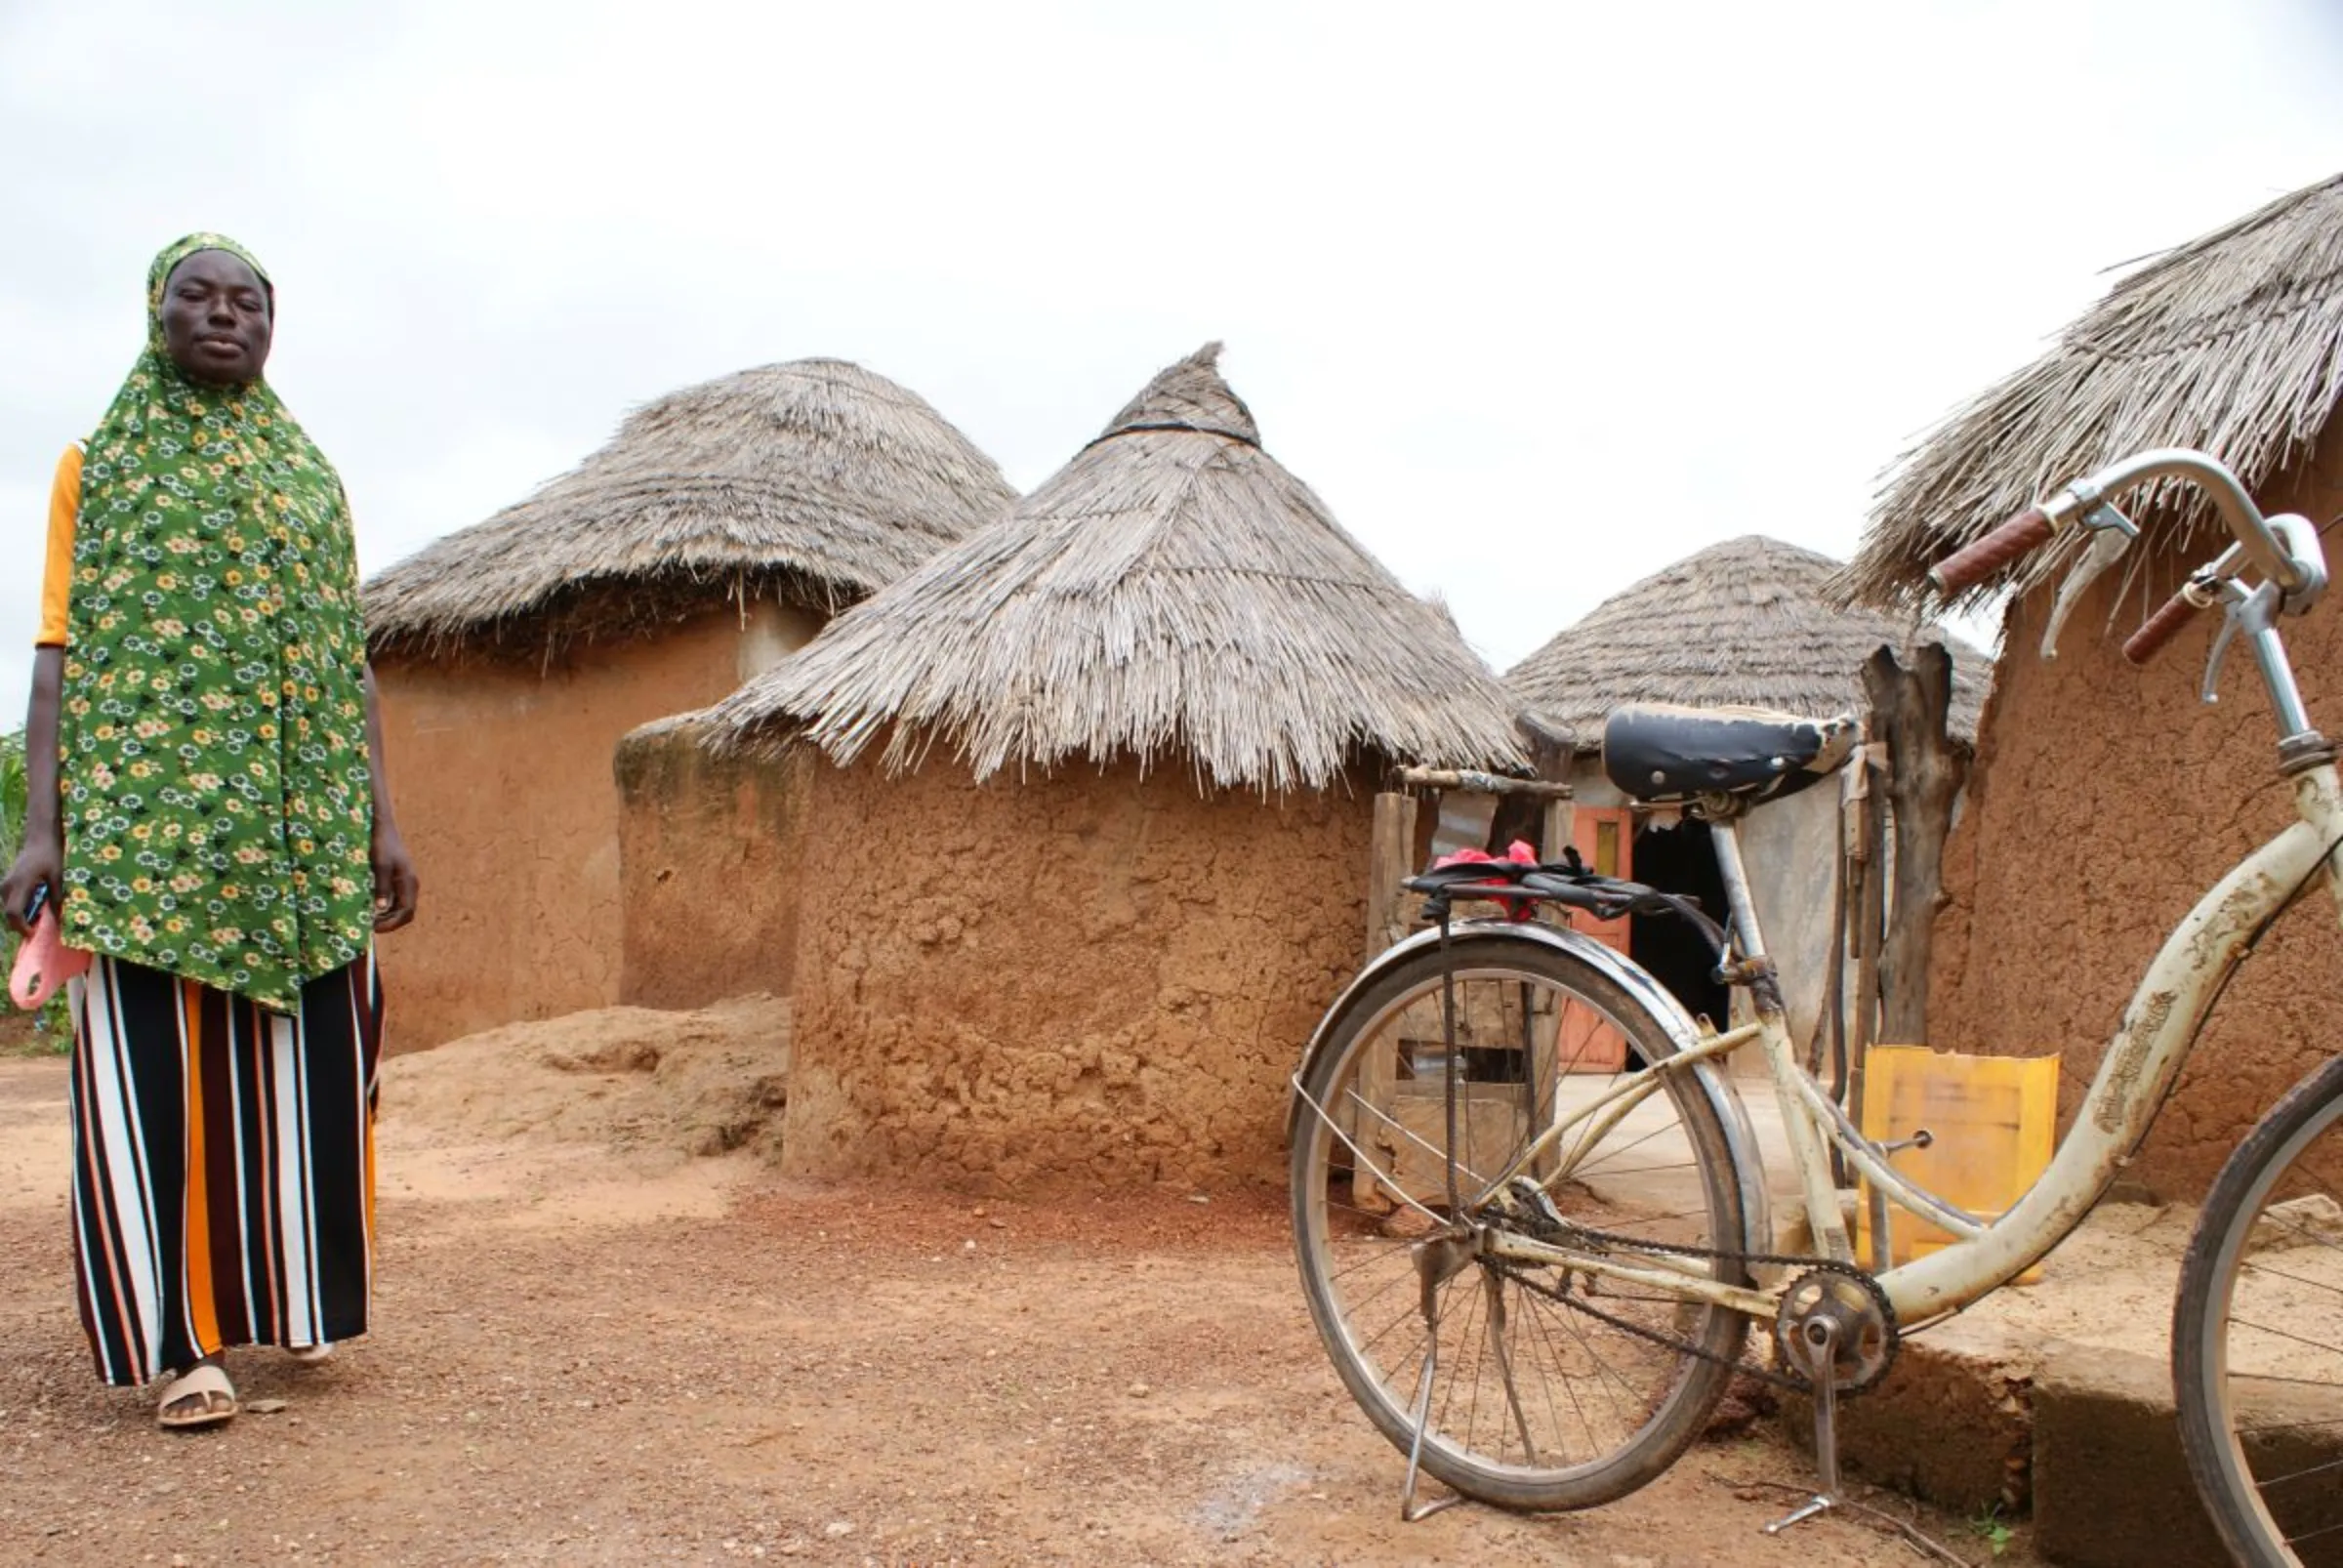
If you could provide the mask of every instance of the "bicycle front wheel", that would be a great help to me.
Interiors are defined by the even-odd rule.
[[[1639,1079],[1677,1049],[1665,1027],[1591,963],[1528,936],[1466,935],[1405,960],[1350,1002],[1309,1073],[1292,1155],[1292,1196],[1298,1264],[1314,1323],[1344,1384],[1378,1430],[1453,1489],[1496,1506],[1555,1510],[1610,1503],[1657,1477],[1698,1434],[1725,1387],[1744,1341],[1745,1319],[1728,1309],[1579,1270],[1492,1256],[1472,1239],[1521,1218],[1553,1234],[1601,1232],[1625,1259],[1640,1246],[1701,1277],[1741,1283],[1742,1264],[1668,1248],[1733,1251],[1745,1246],[1740,1188],[1724,1128],[1702,1088],[1682,1072]],[[1642,1082],[1653,1091],[1620,1114],[1579,1115],[1607,1091]],[[1524,1163],[1534,1139],[1558,1125],[1563,1131]],[[1454,1052],[1443,1014],[1453,997]],[[1517,1202],[1491,1203],[1500,1183]]]
[[[2204,1204],[2182,1269],[2173,1329],[2175,1394],[2188,1461],[2208,1513],[2238,1561],[2251,1568],[2343,1563],[2343,1057],[2308,1077],[2268,1112],[2227,1162]]]

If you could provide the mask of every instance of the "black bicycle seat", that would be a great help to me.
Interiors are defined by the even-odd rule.
[[[1835,771],[1853,756],[1862,728],[1851,714],[1819,720],[1753,708],[1704,708],[1639,703],[1615,710],[1605,723],[1602,758],[1607,777],[1631,798],[1648,803],[1681,802],[1708,793],[1763,800],[1791,794]]]

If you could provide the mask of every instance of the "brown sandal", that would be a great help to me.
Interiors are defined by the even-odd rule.
[[[161,1391],[156,1412],[157,1426],[171,1430],[189,1430],[219,1425],[234,1418],[239,1408],[232,1383],[220,1366],[205,1362],[173,1379]],[[197,1402],[187,1409],[174,1411],[174,1407]]]

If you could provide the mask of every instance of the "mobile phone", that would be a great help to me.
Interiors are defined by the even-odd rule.
[[[23,919],[24,925],[28,928],[36,923],[49,897],[49,886],[45,882],[36,887],[28,903]]]

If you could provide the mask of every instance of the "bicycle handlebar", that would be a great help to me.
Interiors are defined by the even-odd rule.
[[[2203,606],[2192,596],[2192,586],[2185,586],[2178,591],[2124,642],[2121,650],[2123,658],[2133,666],[2143,666],[2178,635]]]
[[[1928,574],[1938,592],[1950,596],[1968,590],[2044,542],[2076,517],[2086,517],[2119,492],[2158,479],[2186,479],[2204,492],[2228,524],[2237,544],[2213,568],[2217,575],[2232,575],[2240,565],[2251,564],[2288,596],[2323,586],[2322,561],[2307,557],[2267,519],[2234,475],[2221,463],[2205,454],[2182,448],[2156,448],[2124,458],[2070,485],[1937,563]],[[2138,657],[2147,658],[2185,623],[2186,617],[2169,602],[2139,635],[2157,627],[2162,635],[2147,640]],[[2318,554],[2315,538],[2307,548],[2313,557]]]
[[[1927,574],[1938,592],[1949,597],[1963,592],[2050,539],[2055,529],[2051,517],[2040,506],[2030,508],[1936,564]]]
[[[2183,478],[2196,482],[2222,515],[2243,554],[2242,563],[2232,556],[2224,557],[2230,568],[2248,562],[2289,595],[2307,586],[2307,573],[2238,480],[2223,464],[2201,453],[2185,449],[2159,447],[2123,459],[2068,487],[2076,507],[2085,511],[2104,497],[2153,479]]]

